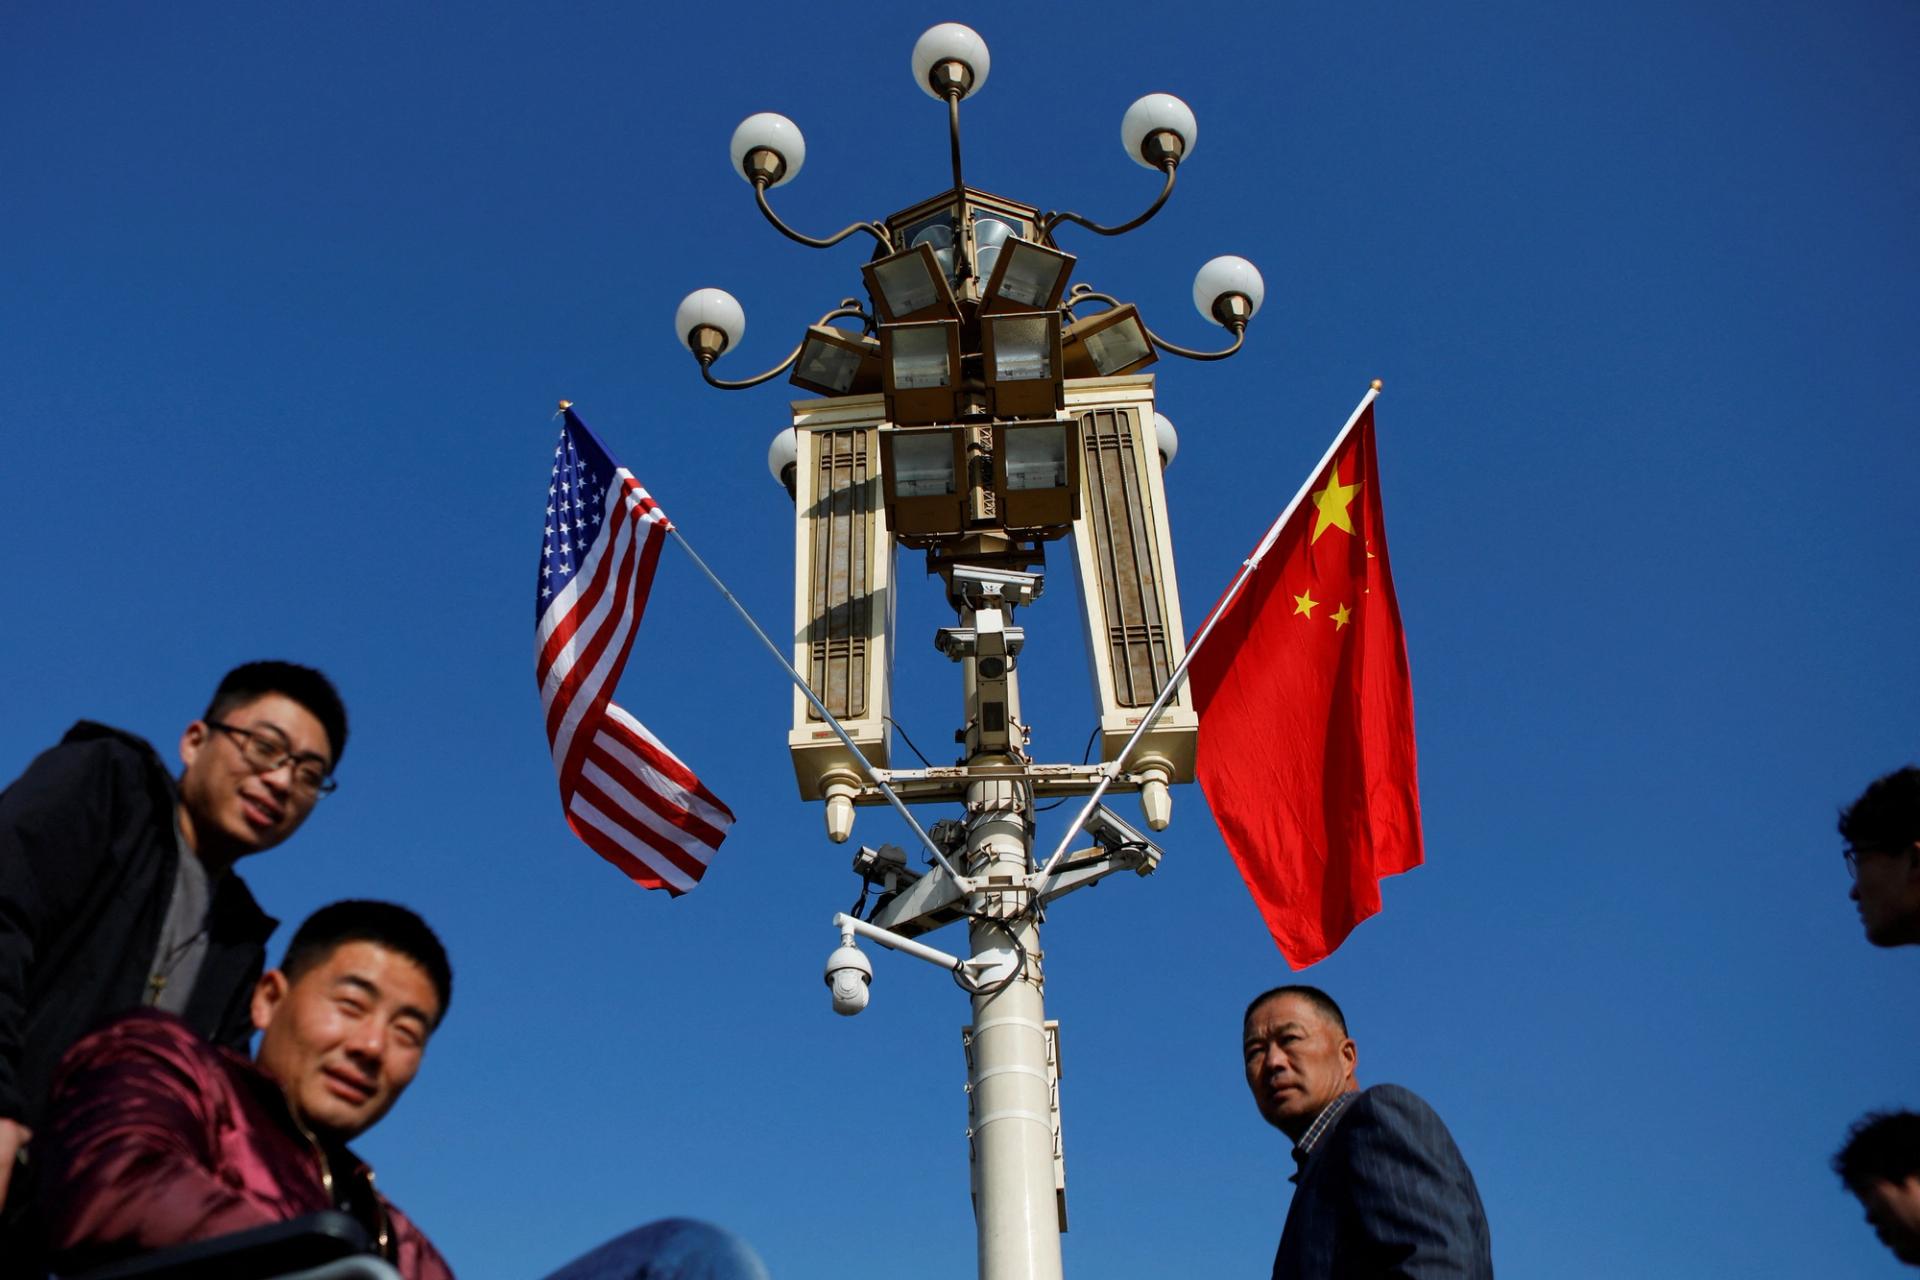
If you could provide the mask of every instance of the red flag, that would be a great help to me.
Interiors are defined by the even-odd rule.
[[[1369,398],[1291,515],[1269,540],[1241,593],[1229,602],[1189,668],[1199,718],[1197,774],[1214,816],[1263,917],[1290,966],[1301,969],[1331,955],[1357,924],[1381,909],[1378,881],[1423,862],[1411,687],[1402,626],[1389,568],[1375,455],[1373,407]]]

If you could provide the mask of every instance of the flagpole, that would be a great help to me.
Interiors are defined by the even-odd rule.
[[[1062,837],[1056,849],[1034,878],[1035,889],[1044,894],[1051,872],[1093,812],[1105,792],[1122,771],[1127,759],[1181,686],[1192,660],[1229,608],[1254,570],[1258,568],[1287,521],[1294,515],[1313,484],[1351,434],[1361,416],[1380,394],[1382,382],[1376,378],[1336,437],[1236,575],[1166,683],[1116,757],[1106,767],[1098,784]]]
[[[928,850],[938,865],[963,889],[970,883],[950,864],[944,853],[917,821],[894,790],[878,774],[839,721],[740,602],[691,546],[670,520],[666,529],[766,647],[801,692],[852,754],[869,781],[874,784],[911,828]]]

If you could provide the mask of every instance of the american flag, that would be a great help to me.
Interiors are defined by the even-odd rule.
[[[735,816],[696,776],[634,717],[611,702],[646,604],[660,552],[672,523],[633,476],[613,461],[604,447],[570,408],[563,406],[564,420],[551,473],[541,558],[536,583],[536,672],[563,809],[573,833],[641,886],[682,894],[697,884]]]

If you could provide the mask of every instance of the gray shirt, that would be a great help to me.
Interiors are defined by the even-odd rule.
[[[176,819],[175,829],[179,855],[174,885],[150,972],[146,1004],[183,1016],[192,990],[208,951],[207,920],[213,884],[203,863],[188,845]]]

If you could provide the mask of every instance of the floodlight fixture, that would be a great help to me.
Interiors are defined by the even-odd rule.
[[[991,216],[976,216],[972,225],[973,273],[976,278],[984,278],[991,274],[1004,246],[1010,239],[1018,236],[1018,229],[1004,219]]]
[[[995,510],[1004,528],[1045,538],[1065,535],[1080,512],[1080,481],[1081,440],[1077,418],[1059,418],[1041,421],[995,423],[992,428]]]
[[[993,414],[1005,418],[1023,418],[1050,415],[1063,407],[1061,316],[1059,310],[997,313],[981,317],[984,378],[992,397]]]
[[[888,526],[893,534],[903,539],[922,539],[960,534],[966,527],[967,431],[958,427],[939,427],[885,429],[879,433],[883,492]]]
[[[880,390],[883,384],[880,342],[875,338],[825,324],[817,324],[808,328],[790,380],[794,385],[829,396],[871,393]]]
[[[1126,303],[1075,321],[1063,333],[1063,357],[1067,376],[1072,378],[1116,376],[1141,369],[1157,360],[1155,346],[1136,306]]]
[[[1010,310],[1051,310],[1058,307],[1075,261],[1073,256],[1020,237],[1009,237],[996,251],[990,272],[984,273],[985,282],[981,295],[982,313]]]
[[[958,321],[935,320],[904,324],[883,325],[879,328],[883,382],[890,420],[903,424],[925,424],[956,421],[959,415],[961,384],[961,336]]]
[[[939,317],[958,317],[959,309],[931,238],[923,238],[905,251],[873,260],[862,267],[875,307],[883,320],[894,323]]]

